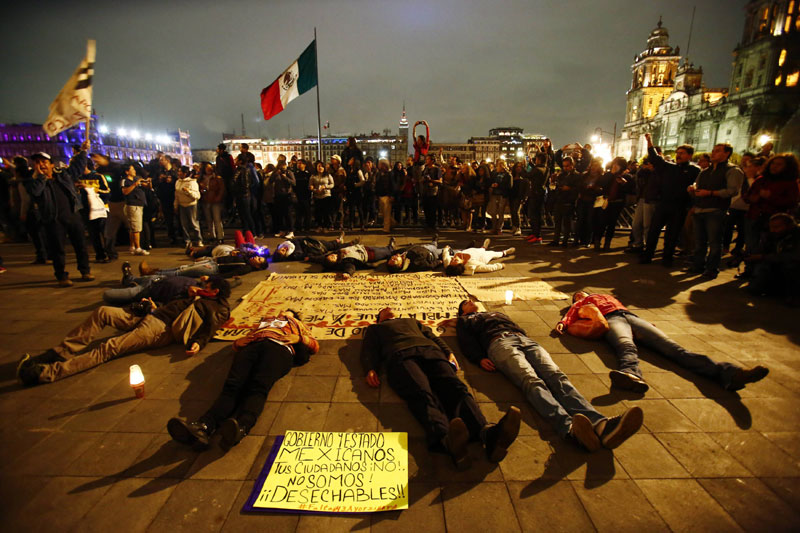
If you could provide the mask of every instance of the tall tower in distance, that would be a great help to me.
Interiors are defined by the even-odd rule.
[[[405,101],[403,105],[402,113],[399,125],[399,131],[398,135],[402,138],[407,140],[409,132],[409,123],[407,118],[405,106]]]
[[[627,104],[622,139],[628,139],[624,147],[619,147],[618,153],[630,153],[632,157],[639,157],[644,149],[644,129],[648,121],[655,117],[659,106],[673,91],[680,58],[678,46],[674,50],[669,44],[669,34],[660,17],[657,26],[650,33],[645,50],[634,57],[632,68],[632,84],[627,93]]]

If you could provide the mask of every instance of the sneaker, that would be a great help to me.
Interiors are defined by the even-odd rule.
[[[388,248],[393,250],[395,248],[396,240],[394,236],[390,237],[388,247]]]
[[[640,254],[644,252],[644,247],[638,246],[631,246],[624,249],[624,253],[633,254]]]
[[[516,229],[513,233],[514,236],[520,236],[522,234],[521,229]]]
[[[471,459],[469,455],[467,446],[469,439],[469,433],[465,423],[461,418],[455,418],[449,422],[448,432],[442,443],[459,471],[467,470],[471,465]]]
[[[345,232],[343,231],[341,231],[338,238],[337,239],[339,243],[344,243],[345,241]]]
[[[138,249],[136,249],[135,254],[141,256],[150,255],[150,252],[140,248]]]
[[[291,239],[295,238],[295,234],[291,231],[285,235],[286,240],[287,239]]]
[[[46,264],[47,262],[48,261],[44,258],[39,257],[41,258],[37,258],[31,263],[34,264]]]
[[[557,247],[559,245],[559,241],[555,240],[550,242],[546,245],[553,247]]]
[[[96,280],[95,276],[90,273],[85,273],[81,275],[80,281],[81,281],[87,282]]]
[[[276,234],[274,234],[274,237],[282,238],[285,237],[286,234],[284,232],[280,232]]]
[[[71,287],[73,286],[73,282],[68,278],[63,278],[65,279],[58,280],[58,285],[61,287]]]
[[[221,436],[220,444],[225,450],[229,449],[237,444],[248,434],[247,430],[240,426],[237,420],[233,418],[228,418],[221,423],[219,427],[219,432]]]
[[[701,277],[705,279],[712,280],[717,279],[718,275],[716,272],[706,271],[701,274]]]
[[[490,238],[485,238],[481,247],[487,250],[490,244],[491,240]]]
[[[129,253],[133,255],[134,253],[135,255],[136,248],[132,246],[129,249]]]
[[[598,451],[602,446],[600,439],[591,422],[585,415],[579,413],[572,416],[572,423],[568,434],[579,443],[584,448],[590,452]]]
[[[515,248],[513,247],[511,247],[503,251],[504,257],[508,257],[514,255],[515,253]]]
[[[168,422],[167,426],[168,432],[172,439],[182,444],[190,446],[198,450],[202,450],[208,448],[211,434],[206,424],[198,422],[187,422],[177,418],[171,418]]]
[[[121,266],[121,269],[123,277],[124,278],[128,276],[132,276],[132,271],[130,262],[126,261],[124,261]]]
[[[633,407],[627,411],[622,415],[613,417],[605,420],[605,424],[602,425],[602,431],[599,436],[602,446],[608,449],[613,449],[617,447],[639,430],[643,422],[643,413],[640,407]]]
[[[685,267],[684,272],[692,274],[701,274],[705,273],[703,268],[699,268],[692,266],[688,267]]]
[[[485,446],[487,455],[490,461],[495,462],[500,462],[507,454],[507,449],[514,441],[518,435],[521,421],[521,414],[519,408],[511,406],[508,411],[495,426],[489,427],[486,433]]]
[[[769,369],[764,366],[759,365],[754,367],[743,369],[741,368],[736,370],[731,378],[730,383],[725,388],[728,390],[735,391],[740,390],[745,387],[746,384],[759,381],[768,375]]]
[[[631,373],[613,370],[609,374],[611,381],[611,386],[618,389],[627,390],[638,393],[644,393],[649,389],[649,385],[641,378]]]
[[[536,236],[532,234],[528,236],[527,235],[526,240],[527,242],[531,242],[536,239]]]

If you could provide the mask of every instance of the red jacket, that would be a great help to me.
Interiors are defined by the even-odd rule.
[[[755,180],[748,190],[745,200],[749,203],[747,218],[752,220],[765,219],[778,212],[788,212],[798,204],[798,186],[796,180],[782,180],[772,179],[761,176]],[[770,190],[769,198],[763,198],[760,194],[762,190]]]
[[[612,296],[599,294],[593,294],[572,305],[568,312],[560,322],[567,327],[573,323],[578,317],[578,310],[585,305],[593,304],[598,307],[603,316],[605,316],[615,311],[628,309],[620,302]]]

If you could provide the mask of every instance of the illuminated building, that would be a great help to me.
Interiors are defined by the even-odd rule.
[[[654,143],[669,153],[682,144],[692,144],[698,152],[709,152],[716,143],[730,143],[736,152],[757,151],[766,140],[774,142],[774,152],[800,152],[800,0],[753,0],[745,6],[746,18],[742,39],[733,52],[734,58],[729,88],[707,89],[702,81],[703,71],[670,47],[668,31],[660,24],[651,32],[646,51],[636,56],[632,69],[633,77],[631,88],[628,92],[625,122],[616,146],[616,154],[631,158],[641,158],[646,152],[645,133],[651,133]]]
[[[109,129],[105,124],[98,125],[97,117],[93,115],[90,128],[91,151],[105,155],[114,160],[131,160],[147,163],[160,151],[173,158],[179,159],[182,164],[191,165],[192,156],[189,133],[180,129],[160,134],[145,133],[137,130],[121,128],[114,130]],[[0,156],[7,158],[20,155],[28,157],[35,153],[46,152],[56,161],[67,162],[73,153],[73,146],[82,144],[85,139],[86,124],[82,123],[59,134],[52,138],[45,134],[41,124],[23,123],[19,124],[0,124]]]

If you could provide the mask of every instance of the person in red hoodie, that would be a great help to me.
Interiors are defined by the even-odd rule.
[[[167,425],[168,432],[175,441],[191,446],[197,450],[208,448],[210,437],[218,431],[221,435],[221,445],[227,449],[239,443],[255,424],[263,409],[267,396],[273,385],[294,367],[307,363],[312,355],[318,352],[319,344],[294,310],[287,310],[273,317],[265,317],[257,328],[243,338],[237,339],[233,344],[234,355],[232,364],[220,394],[210,409],[196,421],[190,423],[175,417],[170,419]]]
[[[614,349],[619,362],[619,370],[612,370],[609,375],[613,387],[640,393],[645,392],[650,388],[643,379],[639,366],[637,347],[634,340],[685,368],[697,374],[715,381],[727,390],[735,391],[743,388],[747,384],[762,380],[768,373],[769,369],[761,365],[746,369],[727,362],[715,362],[707,356],[691,352],[680,346],[655,326],[631,312],[618,300],[611,295],[591,294],[584,291],[579,291],[573,294],[572,305],[564,317],[555,327],[556,332],[563,335],[580,317],[580,308],[592,305],[596,307],[608,323],[609,328],[604,337]]]

